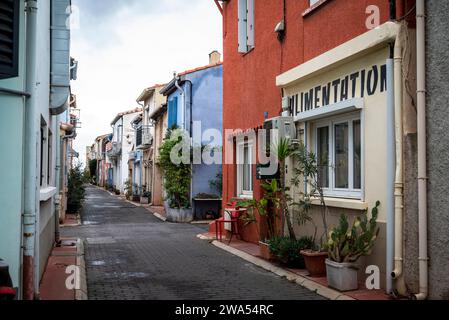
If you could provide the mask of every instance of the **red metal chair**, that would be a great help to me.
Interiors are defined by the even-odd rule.
[[[3,301],[8,300],[14,300],[14,299],[16,295],[16,291],[14,288],[8,287],[0,287],[0,301],[3,300]]]
[[[241,213],[245,212],[247,209],[238,207],[237,202],[235,201],[229,204],[224,210],[223,217],[215,220],[215,225],[216,239],[222,241],[223,229],[226,222],[231,224],[230,240],[229,238],[228,244],[231,242],[234,235],[239,236],[238,227],[238,221]]]

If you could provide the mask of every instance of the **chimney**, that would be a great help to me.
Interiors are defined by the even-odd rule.
[[[221,55],[218,51],[214,50],[209,55],[209,65],[214,65],[220,62],[221,62]]]

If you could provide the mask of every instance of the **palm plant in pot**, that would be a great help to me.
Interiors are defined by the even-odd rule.
[[[304,182],[307,186],[299,194],[299,200],[292,202],[292,204],[299,226],[309,223],[313,224],[314,230],[314,234],[312,238],[313,243],[312,247],[301,251],[301,253],[304,258],[306,267],[310,276],[319,277],[326,275],[326,268],[325,261],[328,256],[328,254],[324,247],[324,243],[327,242],[327,235],[328,231],[327,220],[327,208],[323,191],[321,175],[322,170],[328,169],[326,157],[318,161],[314,153],[308,151],[304,144],[301,144],[294,153],[296,164],[292,180],[292,184],[298,187]],[[312,208],[312,202],[315,198],[319,200],[322,225],[324,232],[317,244],[317,226],[311,216],[310,211]]]
[[[379,228],[377,225],[378,209],[381,204],[378,200],[371,213],[371,217],[368,220],[367,211],[360,217],[356,218],[350,228],[348,219],[344,214],[340,218],[339,225],[330,231],[327,246],[329,257],[326,261],[328,284],[329,286],[342,291],[356,290],[358,288],[357,269],[356,263],[359,258],[370,254],[377,238],[379,233]]]

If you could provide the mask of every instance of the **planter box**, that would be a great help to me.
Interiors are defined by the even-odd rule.
[[[261,241],[259,241],[259,244],[260,256],[265,259],[270,261],[274,261],[276,260],[276,256],[271,253],[269,247],[270,246],[266,243]]]
[[[140,203],[143,204],[149,204],[149,198],[147,197],[141,197],[140,199]]]
[[[167,221],[171,222],[180,223],[189,223],[193,221],[193,211],[191,208],[185,209],[171,208],[168,204],[164,202],[164,204],[166,215]]]
[[[349,291],[358,289],[358,281],[357,276],[358,272],[358,268],[355,264],[351,263],[339,263],[326,259],[326,268],[327,274],[328,286],[341,291]]]
[[[303,250],[299,253],[304,257],[305,266],[308,271],[310,276],[315,277],[322,277],[326,275],[326,264],[325,262],[328,256],[328,252],[321,252],[310,250]]]

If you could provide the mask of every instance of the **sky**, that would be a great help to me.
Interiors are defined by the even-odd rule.
[[[77,106],[81,111],[80,116],[81,125],[73,148],[80,153],[80,161],[85,164],[85,146],[92,145],[95,137],[112,132],[110,124],[118,112],[134,109],[139,106],[135,100],[144,89],[155,84],[166,83],[172,79],[174,72],[179,72],[208,64],[208,54],[214,50],[222,51],[222,21],[221,15],[213,0],[72,0],[71,33],[71,54],[78,62],[78,79],[72,82],[72,91],[77,97]]]

